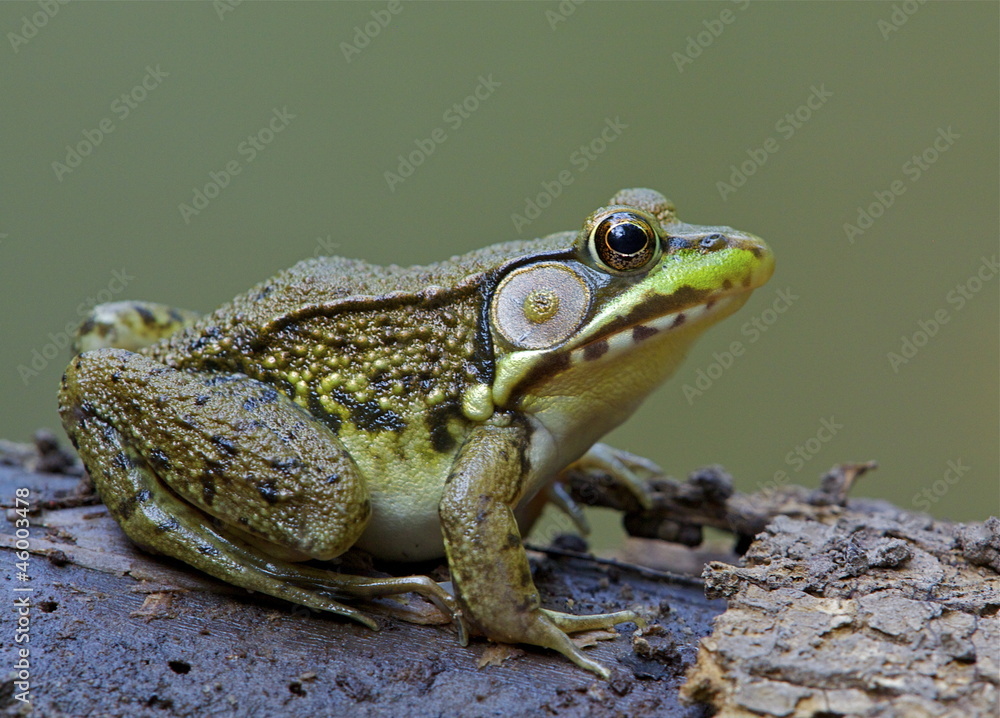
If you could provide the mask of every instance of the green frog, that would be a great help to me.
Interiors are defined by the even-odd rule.
[[[516,513],[552,488],[570,464],[602,468],[644,500],[643,460],[594,442],[630,416],[643,399],[673,372],[693,342],[707,327],[736,311],[773,274],[773,255],[761,238],[726,227],[689,225],[678,220],[672,202],[650,189],[627,189],[589,216],[580,231],[494,245],[426,267],[376,266],[349,258],[323,257],[302,261],[202,318],[160,305],[128,303],[99,307],[81,329],[80,349],[62,377],[59,405],[62,421],[110,512],[137,545],[173,557],[226,582],[377,627],[352,601],[415,592],[437,605],[455,623],[463,645],[471,632],[496,641],[547,646],[606,679],[610,671],[580,650],[567,634],[643,620],[632,610],[581,616],[542,608],[523,545]],[[425,576],[373,577],[331,571],[302,562],[332,560],[354,546],[392,562],[447,557],[451,583],[442,585]],[[573,510],[565,491],[551,493]]]

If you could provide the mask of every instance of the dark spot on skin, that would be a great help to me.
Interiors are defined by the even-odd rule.
[[[171,467],[171,463],[167,455],[161,449],[154,449],[149,454],[149,460],[155,469],[160,470],[169,470]]]
[[[114,371],[110,376],[112,382],[116,383],[120,382],[122,375],[123,374],[119,371]]]
[[[199,552],[204,555],[211,556],[218,556],[222,553],[218,549],[212,546],[206,544],[198,547]]]
[[[583,354],[585,360],[590,361],[598,359],[608,351],[609,345],[605,339],[597,342],[593,342],[585,346]]]
[[[657,333],[657,329],[642,325],[636,325],[632,330],[632,338],[636,341],[640,341],[648,338]]]
[[[106,443],[116,443],[119,437],[118,433],[110,424],[101,424],[101,431],[102,437]]]
[[[164,533],[176,530],[181,526],[176,519],[171,517],[170,519],[161,522],[156,525],[156,530]]]
[[[122,451],[118,451],[112,459],[112,464],[117,468],[126,471],[133,467],[133,463],[129,457]]]
[[[249,412],[253,411],[263,405],[272,403],[277,400],[278,396],[277,390],[269,387],[262,392],[259,396],[246,399],[243,404],[243,409]]]
[[[319,400],[318,395],[314,392],[310,392],[307,400],[309,413],[315,418],[324,424],[335,434],[339,433],[342,421],[341,417],[337,414],[328,412]]]
[[[95,326],[95,322],[92,317],[85,320],[81,325],[78,330],[78,335],[84,335],[90,333],[94,330]]]
[[[203,406],[212,398],[208,395],[198,395],[194,401],[195,405],[199,406]]]
[[[283,472],[288,473],[295,469],[302,468],[302,463],[299,459],[292,457],[288,458],[272,459],[268,460],[269,465],[273,468]]]
[[[256,487],[260,495],[269,505],[274,505],[281,499],[275,487],[275,480],[268,480],[259,483]]]
[[[232,382],[240,379],[240,375],[215,375],[203,381],[202,384],[207,387],[217,386]]]
[[[213,504],[216,493],[216,484],[213,476],[209,475],[203,475],[199,477],[202,487],[202,497],[204,502],[207,506],[211,506]]]
[[[705,305],[706,310],[708,310],[712,308],[715,304],[717,300],[712,300],[708,302]]]
[[[444,402],[429,409],[425,415],[425,422],[430,438],[432,448],[439,453],[447,453],[455,447],[457,442],[449,429],[449,422],[453,419],[462,417],[461,410],[458,404],[454,402]]]
[[[217,434],[210,436],[210,442],[223,451],[231,456],[238,453],[238,446],[228,438]]]
[[[138,496],[133,496],[119,502],[115,510],[116,518],[120,521],[124,522],[129,520],[135,511],[139,503]]]
[[[237,519],[237,522],[241,525],[245,526],[249,525],[249,519],[246,517],[242,516]]]
[[[138,492],[135,496],[136,501],[141,504],[149,501],[152,497],[152,493],[147,489],[143,489]]]
[[[745,248],[747,249],[753,254],[755,258],[760,258],[762,254],[761,248],[755,245],[751,245]]]
[[[376,400],[359,402],[346,392],[338,390],[331,393],[331,397],[338,403],[348,409],[350,420],[358,429],[375,433],[386,431],[400,432],[405,427],[405,423],[401,416],[394,411],[381,408]]]
[[[671,326],[672,328],[677,327],[683,324],[686,320],[686,316],[683,312],[677,314]]]
[[[219,340],[225,336],[219,327],[215,326],[204,329],[202,335],[194,339],[190,344],[189,349],[194,352],[198,352],[210,344]]]
[[[725,279],[723,282],[722,287],[727,290],[731,288],[732,287],[732,283],[730,279]]]
[[[144,324],[148,327],[155,328],[158,324],[155,315],[142,305],[137,304],[132,306]]]
[[[690,249],[692,245],[690,241],[684,238],[678,237],[672,237],[667,240],[667,249],[668,253],[683,249]]]
[[[179,324],[183,324],[185,320],[181,313],[175,308],[169,308],[168,313],[169,317],[172,322]]]
[[[325,483],[328,485],[336,485],[341,481],[341,477],[337,474],[331,474],[326,478]]]
[[[507,548],[515,548],[521,546],[521,541],[519,536],[512,532],[507,535],[507,542],[506,544]]]
[[[745,287],[749,287],[751,284],[751,278],[749,275],[743,279],[742,282],[742,286]]]

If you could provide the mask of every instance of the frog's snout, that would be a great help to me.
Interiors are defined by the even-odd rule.
[[[773,252],[764,240],[757,236],[749,233],[735,230],[729,230],[723,235],[728,247],[749,252],[753,259],[749,264],[749,273],[750,283],[748,288],[755,289],[766,283],[774,273],[775,261]]]

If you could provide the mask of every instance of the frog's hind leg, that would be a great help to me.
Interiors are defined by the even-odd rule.
[[[226,582],[314,608],[350,617],[375,629],[375,622],[335,599],[383,596],[415,591],[437,604],[446,614],[462,623],[455,599],[427,577],[373,578],[344,575],[292,563],[284,559],[333,558],[349,548],[363,532],[371,512],[367,489],[353,462],[329,428],[267,385],[240,374],[216,375],[182,372],[135,353],[117,349],[102,349],[77,356],[67,368],[59,398],[63,422],[111,513],[134,542],[149,551],[170,555]]]
[[[299,587],[288,579],[296,574],[295,565],[268,559],[255,550],[242,546],[214,527],[218,522],[180,500],[158,480],[144,459],[124,445],[121,434],[108,423],[95,417],[81,419],[88,427],[74,436],[80,451],[93,459],[87,462],[95,484],[106,499],[109,511],[133,542],[149,552],[169,555],[226,582],[320,610],[346,616],[377,630],[375,622],[364,614],[316,591]]]

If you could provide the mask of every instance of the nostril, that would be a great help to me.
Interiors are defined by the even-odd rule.
[[[699,245],[703,250],[712,251],[720,249],[727,245],[726,239],[722,234],[714,233],[715,234],[708,235],[700,240]]]

